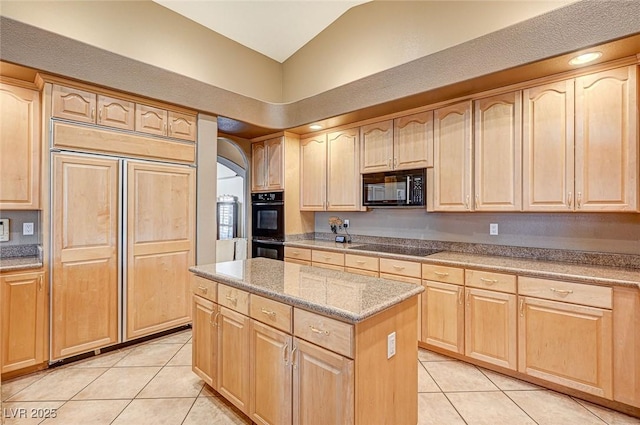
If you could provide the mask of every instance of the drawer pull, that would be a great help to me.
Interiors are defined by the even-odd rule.
[[[273,318],[275,318],[276,314],[276,312],[262,308],[261,311],[264,314]]]
[[[565,295],[565,296],[573,293],[573,290],[564,290],[560,289],[550,288],[551,291],[556,293],[560,295]]]
[[[362,265],[364,265],[366,262],[362,260],[356,260],[356,263]]]
[[[235,298],[229,295],[226,295],[226,299],[230,302],[235,305],[237,305],[237,298]]]
[[[293,251],[292,254],[298,256],[296,255],[300,255],[300,252],[298,251]]]
[[[332,258],[329,256],[324,256],[323,258],[327,261],[328,261]]]
[[[494,279],[480,278],[481,281],[487,283],[488,285],[492,285],[499,282],[498,281],[497,279]]]
[[[309,325],[310,330],[315,333],[320,335],[324,335],[326,336],[330,335],[330,332],[326,330],[322,330],[314,327],[313,325]]]
[[[199,286],[198,288],[202,293],[207,294],[208,292],[208,288],[203,286]]]
[[[444,272],[440,272],[434,271],[434,274],[437,276],[441,277],[445,277],[449,276],[449,273]]]
[[[397,270],[402,270],[406,268],[403,266],[393,265],[392,267]]]

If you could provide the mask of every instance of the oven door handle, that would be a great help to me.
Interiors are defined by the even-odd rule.
[[[284,202],[254,202],[253,201],[252,206],[283,206],[284,204]]]
[[[256,239],[251,240],[255,243],[258,243],[270,245],[274,245],[283,246],[285,242],[281,241],[267,240]]]

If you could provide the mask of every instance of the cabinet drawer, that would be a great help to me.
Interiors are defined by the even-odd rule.
[[[422,264],[422,279],[427,280],[446,283],[450,283],[458,285],[464,285],[464,269],[460,268],[428,264]]]
[[[318,314],[295,308],[294,311],[294,335],[303,339],[330,350],[353,359],[353,326]]]
[[[467,269],[465,272],[465,283],[467,286],[503,292],[514,293],[516,292],[516,275],[488,272]]]
[[[250,317],[276,328],[291,334],[292,307],[274,300],[268,299],[258,295],[252,294],[250,298]]]
[[[399,260],[384,258],[380,258],[380,272],[382,273],[393,274],[403,276],[416,278],[420,279],[422,274],[421,271],[421,263]]]
[[[192,275],[192,291],[194,295],[200,296],[214,302],[217,302],[217,282],[196,275]]]
[[[311,259],[311,249],[300,248],[294,247],[289,247],[285,246],[284,250],[284,254],[285,258],[290,258],[299,260],[303,260],[310,261]]]
[[[374,277],[379,277],[379,275],[378,271],[375,271],[356,268],[346,267],[345,266],[344,271],[355,274]]]
[[[348,267],[361,269],[378,272],[379,270],[379,262],[378,258],[374,257],[358,255],[350,254],[345,254],[345,266]]]
[[[380,272],[379,277],[381,278],[398,281],[417,285],[421,285],[421,283],[422,283],[420,278],[410,277],[401,275],[397,275],[388,273]]]
[[[612,309],[612,288],[568,282],[520,276],[519,279],[519,287],[518,291],[520,295],[528,296],[577,304],[608,309]]]
[[[344,254],[340,253],[324,251],[312,250],[312,261],[321,263],[330,264],[338,266],[344,266]]]
[[[286,258],[284,259],[285,263],[291,263],[308,266],[311,266],[311,261],[305,260],[300,260],[293,258]]]
[[[239,289],[227,286],[228,285],[218,284],[218,304],[221,305],[245,315],[249,315],[249,293]]]

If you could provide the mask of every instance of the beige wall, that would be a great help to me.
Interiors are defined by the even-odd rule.
[[[130,58],[166,69],[227,90],[253,98],[269,102],[280,102],[282,91],[282,68],[281,64],[201,26],[149,0],[137,1],[4,1],[0,2],[0,14],[7,17]],[[127,70],[112,70],[126,75]]]
[[[434,53],[544,13],[575,1],[375,1],[358,6],[350,10],[286,61],[284,65],[284,101],[289,102],[312,96],[353,81]]]

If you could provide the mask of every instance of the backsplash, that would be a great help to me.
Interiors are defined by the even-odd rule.
[[[334,216],[350,220],[349,232],[355,237],[376,236],[393,238],[414,239],[421,241],[437,241],[481,244],[486,246],[519,247],[640,255],[640,214],[624,213],[466,213],[428,213],[421,209],[376,209],[366,212],[316,212],[315,217],[315,233],[330,233],[328,218]],[[489,236],[489,223],[498,223],[499,236]]]
[[[40,219],[40,211],[28,211],[2,210],[0,213],[0,218],[7,218],[11,221],[9,225],[10,231],[10,237],[8,242],[0,242],[0,247],[14,246],[21,245],[42,244],[41,238]],[[34,223],[34,235],[22,235],[23,223]]]

